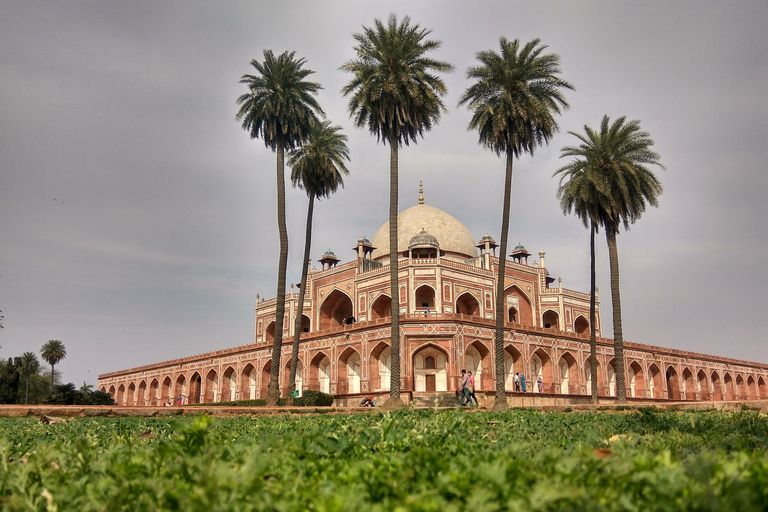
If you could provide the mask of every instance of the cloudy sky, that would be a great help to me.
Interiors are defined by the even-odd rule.
[[[425,138],[401,151],[400,209],[417,203],[419,179],[423,181],[426,201],[463,221],[477,240],[487,232],[499,239],[504,161],[477,145],[477,136],[466,129],[470,113],[455,106],[468,83],[465,72],[479,50],[497,48],[499,36],[526,41],[538,37],[562,58],[563,77],[575,86],[553,142],[516,163],[509,242],[522,242],[533,254],[545,249],[547,266],[567,289],[589,290],[588,231],[559,209],[553,172],[563,164],[559,149],[575,140],[568,132],[598,125],[602,116],[637,118],[652,137],[667,171],[658,171],[665,188],[658,209],[649,210],[630,232],[619,235],[625,340],[758,361],[768,362],[765,258],[768,253],[768,94],[768,4],[764,2],[576,2],[490,1],[474,3],[449,0],[412,2],[277,2],[268,6],[255,2],[0,2],[0,307],[5,317],[0,335],[0,358],[37,350],[49,339],[62,339],[69,354],[59,367],[65,382],[94,384],[101,373],[253,342],[255,296],[274,297],[278,250],[275,211],[274,154],[244,132],[235,120],[236,97],[246,91],[239,80],[266,49],[297,52],[324,88],[318,98],[331,121],[345,128],[352,156],[345,188],[315,208],[314,259],[330,248],[346,262],[359,235],[372,237],[387,217],[388,149],[350,121],[340,89],[349,78],[338,67],[353,56],[353,33],[394,11],[428,28],[443,45],[433,56],[453,63],[457,70],[447,77],[449,112]],[[287,194],[290,240],[289,283],[299,281],[306,195],[294,189]],[[605,334],[612,334],[607,252],[602,236],[598,246],[598,277]]]

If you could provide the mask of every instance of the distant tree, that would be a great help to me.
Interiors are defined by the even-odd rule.
[[[309,199],[305,232],[305,239],[298,307],[295,321],[288,388],[289,396],[288,400],[292,402],[291,392],[295,391],[295,384],[305,295],[312,230],[314,200],[328,197],[343,185],[343,176],[349,173],[344,162],[349,160],[349,151],[347,145],[347,137],[341,132],[341,126],[332,126],[328,120],[313,126],[306,144],[289,154],[289,164],[292,168],[291,179],[293,185],[305,190]]]
[[[442,114],[447,111],[442,100],[447,93],[447,86],[436,73],[451,72],[454,68],[451,64],[430,58],[426,54],[441,47],[441,41],[426,39],[431,31],[412,24],[408,16],[399,21],[393,13],[386,24],[376,18],[372,28],[364,27],[364,32],[352,35],[358,43],[354,49],[357,57],[341,65],[341,70],[352,73],[354,78],[341,90],[345,96],[350,95],[348,110],[357,127],[366,127],[381,142],[390,146],[390,179],[389,212],[391,323],[391,370],[390,397],[384,405],[389,408],[405,407],[400,397],[400,347],[398,275],[398,202],[399,147],[404,144],[415,143],[439,121]]]
[[[13,358],[10,358],[6,361],[0,361],[0,404],[13,404],[17,403],[19,390],[20,378],[20,373],[14,362]]]
[[[241,105],[235,118],[242,121],[242,128],[248,132],[252,138],[262,138],[266,146],[277,153],[277,211],[280,246],[278,270],[274,343],[272,349],[271,371],[266,400],[268,405],[277,405],[280,397],[279,376],[285,306],[285,285],[288,249],[288,239],[285,215],[284,151],[298,147],[307,139],[310,129],[324,114],[315,97],[321,85],[305,80],[313,71],[303,68],[305,60],[294,58],[295,52],[285,52],[275,58],[271,50],[264,50],[264,61],[251,60],[251,64],[259,74],[254,75],[244,74],[239,82],[248,86],[248,92],[238,97],[236,102]]]
[[[50,340],[44,344],[41,349],[41,356],[47,363],[51,365],[51,390],[54,390],[54,380],[55,376],[54,369],[55,364],[57,364],[66,357],[67,353],[64,344],[59,340]]]
[[[504,307],[505,273],[511,192],[514,159],[526,153],[533,154],[536,147],[548,143],[559,128],[555,116],[569,106],[563,94],[565,89],[573,89],[572,85],[560,78],[560,58],[558,54],[544,52],[547,47],[536,38],[521,47],[519,40],[509,41],[502,36],[499,53],[492,50],[477,52],[476,57],[480,64],[467,70],[467,78],[476,80],[460,97],[459,105],[466,104],[473,113],[468,127],[479,132],[479,144],[506,158],[506,166],[496,298],[495,335],[496,396],[494,410],[507,409],[503,342],[504,330]]]
[[[79,392],[85,395],[93,392],[93,387],[95,387],[91,384],[88,384],[84,381],[82,386],[80,387]]]
[[[18,359],[18,363],[17,365],[18,371],[25,379],[26,384],[25,399],[25,404],[28,404],[29,400],[29,388],[30,378],[38,372],[40,367],[40,363],[35,353],[31,352],[24,352]]]
[[[585,135],[569,132],[580,140],[579,146],[569,146],[562,149],[561,157],[570,156],[576,159],[566,167],[575,169],[582,167],[591,170],[590,180],[594,181],[596,203],[592,207],[605,231],[609,252],[610,275],[612,304],[616,387],[618,401],[625,402],[626,398],[622,319],[619,283],[619,268],[616,238],[622,226],[627,230],[644,212],[647,205],[657,206],[662,189],[661,183],[648,166],[655,165],[663,169],[659,155],[649,148],[654,144],[649,133],[641,130],[638,119],[627,122],[624,115],[611,123],[607,114],[602,120],[599,131],[585,125]]]
[[[50,396],[47,401],[48,404],[63,405],[73,405],[77,403],[82,403],[82,394],[78,392],[78,391],[73,383],[63,384],[54,386]]]
[[[116,401],[113,399],[112,395],[106,392],[99,390],[95,390],[88,395],[87,400],[84,404],[87,405],[116,405]]]

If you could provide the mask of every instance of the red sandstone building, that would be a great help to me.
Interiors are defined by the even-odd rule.
[[[449,214],[428,205],[421,203],[400,213],[398,230],[400,322],[401,330],[401,396],[407,401],[431,392],[454,392],[457,388],[462,367],[473,371],[479,396],[494,389],[494,350],[495,296],[498,259],[495,241],[487,234],[477,243],[465,226]],[[386,222],[371,241],[360,237],[354,249],[357,258],[344,264],[329,250],[319,261],[323,269],[310,271],[303,311],[298,311],[298,291],[287,294],[280,389],[286,390],[294,319],[301,313],[302,331],[296,387],[323,391],[335,395],[339,404],[356,403],[362,395],[388,396],[390,377],[390,333],[389,236]],[[537,378],[542,377],[542,395],[565,403],[583,401],[590,394],[589,339],[589,293],[565,289],[549,275],[542,250],[537,261],[529,262],[530,253],[519,244],[507,260],[504,292],[505,344],[504,353],[507,391],[512,392],[515,372],[526,375],[528,392],[538,393]],[[252,344],[100,375],[98,389],[112,393],[119,405],[160,405],[182,395],[188,404],[264,398],[270,375],[276,300],[257,300],[254,340]],[[697,400],[724,400],[768,398],[768,365],[625,342],[626,396],[647,399]],[[615,396],[615,382],[612,339],[598,338],[598,388],[600,396]],[[601,333],[598,305],[597,334]]]

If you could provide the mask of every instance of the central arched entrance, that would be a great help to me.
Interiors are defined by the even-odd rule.
[[[430,345],[416,352],[413,359],[414,377],[414,391],[419,392],[441,392],[448,391],[447,374],[447,356],[442,350],[435,346]]]

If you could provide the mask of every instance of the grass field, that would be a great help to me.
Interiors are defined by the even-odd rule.
[[[662,412],[650,409],[641,411],[547,413],[517,410],[504,413],[453,411],[405,411],[384,414],[248,417],[225,419],[84,418],[51,425],[32,419],[0,419],[0,509],[7,510],[109,511],[114,510],[350,511],[407,510],[425,511],[694,510],[768,510],[768,416],[755,412]]]

